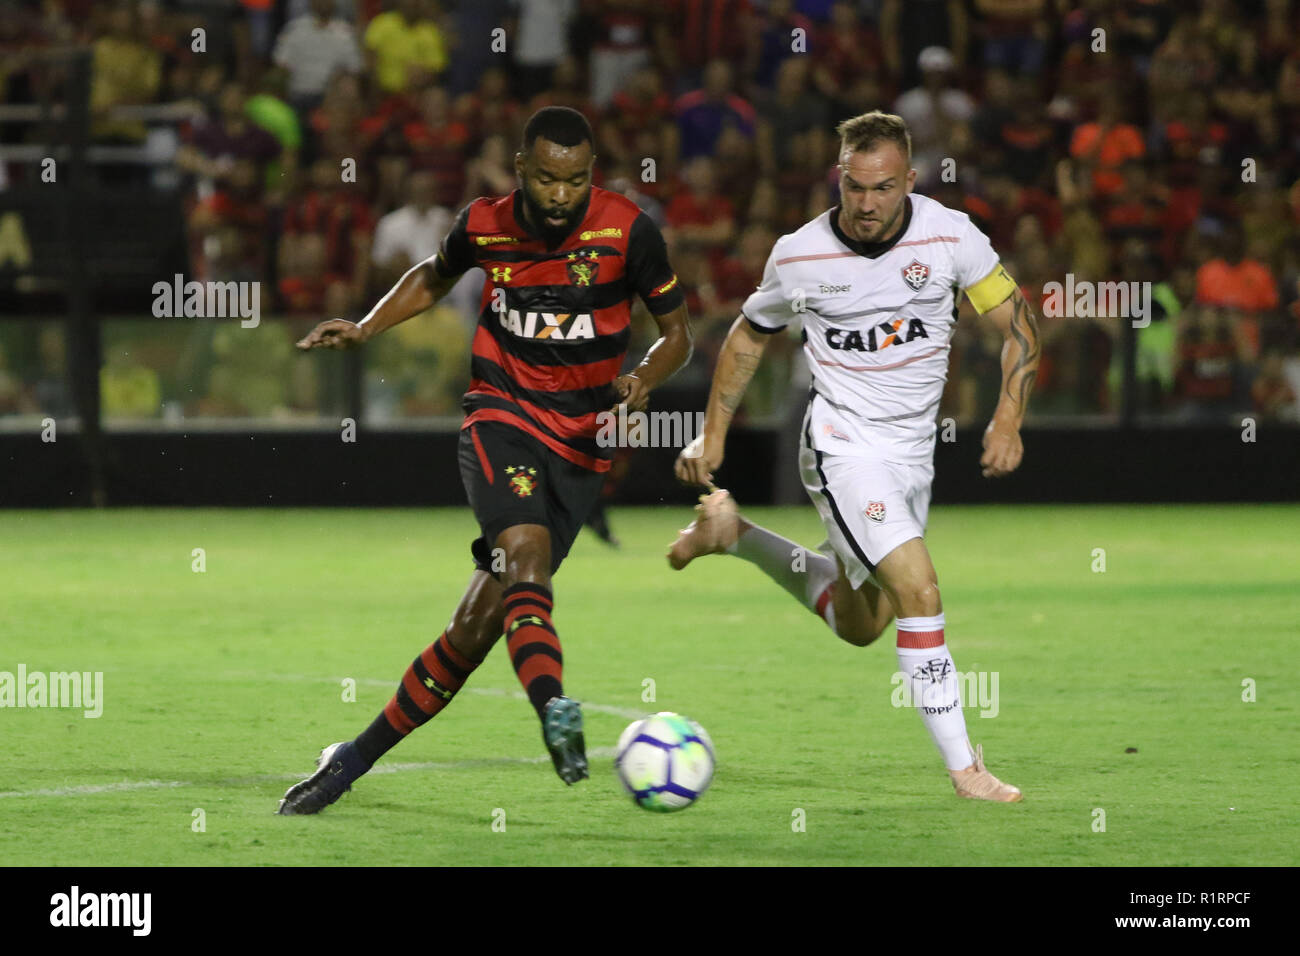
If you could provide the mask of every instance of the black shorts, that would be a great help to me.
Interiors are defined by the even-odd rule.
[[[549,528],[551,545],[551,571],[553,575],[569,551],[598,496],[606,476],[570,462],[522,430],[498,422],[479,422],[460,431],[458,453],[460,472],[471,507],[480,526],[481,536],[470,544],[475,566],[499,579],[499,570],[493,570],[491,553],[499,533],[518,524],[538,524]]]

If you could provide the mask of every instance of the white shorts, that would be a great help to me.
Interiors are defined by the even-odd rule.
[[[811,448],[805,429],[798,460],[804,485],[820,515],[827,532],[827,542],[819,549],[825,552],[828,545],[840,559],[854,588],[873,578],[876,566],[893,550],[911,538],[924,537],[933,480],[933,463],[906,464],[861,457],[827,454]]]

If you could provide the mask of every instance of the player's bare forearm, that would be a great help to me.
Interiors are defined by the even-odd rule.
[[[722,442],[770,340],[770,336],[754,331],[743,315],[736,319],[722,347],[712,381],[703,429],[706,439]]]
[[[723,462],[726,433],[770,340],[770,336],[755,331],[743,315],[735,321],[722,347],[714,373],[703,426],[699,435],[679,454],[674,471],[680,481],[692,485],[712,487],[713,473]]]
[[[1017,288],[1009,298],[987,314],[1004,335],[1005,342],[1002,353],[1002,387],[999,401],[983,439],[982,474],[986,477],[999,477],[1009,474],[1019,466],[1023,456],[1023,446],[1019,431],[1035,379],[1041,351],[1040,336],[1034,311]]]
[[[296,344],[299,349],[305,351],[315,348],[347,349],[360,345],[375,335],[428,309],[446,294],[456,282],[458,277],[443,278],[435,269],[433,257],[409,269],[358,324],[339,318],[325,320]]]
[[[683,367],[689,360],[693,352],[693,334],[690,324],[687,307],[683,304],[669,312],[654,317],[662,336],[651,346],[634,373],[652,391]]]
[[[1005,341],[1001,356],[1002,384],[999,401],[993,416],[994,420],[1018,429],[1021,425],[1035,380],[1041,352],[1040,336],[1036,316],[1018,288],[1006,301],[988,313],[1003,334]]]
[[[647,409],[650,393],[688,362],[693,350],[693,336],[686,305],[682,304],[668,313],[654,316],[661,335],[652,345],[636,369],[615,379],[613,385],[619,404],[626,404],[631,411],[641,411]]]
[[[458,277],[443,278],[437,271],[432,257],[409,269],[359,323],[367,339],[428,309],[443,297],[457,281]]]

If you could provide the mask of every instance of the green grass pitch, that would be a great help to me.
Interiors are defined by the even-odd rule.
[[[7,865],[736,864],[1289,865],[1300,759],[1295,668],[1300,596],[1300,507],[936,507],[929,533],[958,671],[998,672],[998,715],[987,719],[968,701],[966,722],[994,772],[1025,791],[1022,805],[997,805],[956,799],[918,714],[891,705],[894,631],[864,650],[845,645],[751,566],[728,557],[706,557],[679,574],[669,571],[662,552],[690,513],[684,509],[616,509],[611,517],[625,545],[614,553],[584,533],[556,580],[556,624],[564,645],[566,690],[585,702],[593,779],[568,789],[555,776],[502,646],[497,648],[448,710],[402,743],[336,805],[315,818],[273,815],[282,791],[311,769],[320,746],[356,735],[384,705],[409,661],[441,631],[469,577],[468,542],[475,532],[469,510],[135,510],[0,513],[0,671],[103,671],[105,700],[98,720],[69,709],[0,709],[5,758],[0,787],[0,861]],[[720,759],[713,787],[696,806],[671,816],[641,812],[622,794],[612,771],[612,744],[632,716],[659,710],[687,713],[710,731]],[[750,517],[811,547],[822,539],[812,507],[750,510]],[[205,572],[192,570],[194,548],[204,548]],[[356,702],[345,701],[344,678],[356,680]],[[655,702],[642,702],[646,679],[654,680]]]

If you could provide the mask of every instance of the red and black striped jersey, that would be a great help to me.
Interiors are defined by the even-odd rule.
[[[467,415],[461,429],[481,421],[498,421],[523,430],[571,462],[600,473],[610,468],[613,450],[597,444],[597,414],[615,404],[612,382],[620,374],[629,341],[632,296],[639,294],[651,312],[661,316],[682,304],[682,291],[668,261],[665,242],[656,225],[633,202],[616,193],[593,187],[583,220],[562,243],[552,248],[525,225],[519,189],[504,199],[478,198],[460,211],[436,258],[435,267],[444,278],[458,275],[477,265],[487,274],[472,346],[471,383],[462,403]]]

